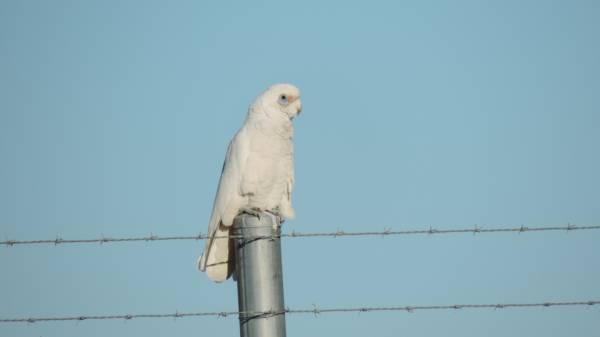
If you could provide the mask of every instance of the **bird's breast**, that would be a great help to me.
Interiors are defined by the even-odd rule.
[[[244,184],[248,192],[249,200],[249,206],[268,210],[277,208],[287,190],[287,184],[293,174],[293,145],[290,139],[285,139],[261,135],[258,137],[253,137],[247,164],[248,169],[244,174]]]

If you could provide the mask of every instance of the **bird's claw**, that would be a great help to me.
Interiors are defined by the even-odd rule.
[[[266,213],[272,218],[273,228],[275,230],[284,222],[284,218],[276,211],[271,211],[267,210]]]
[[[255,217],[261,220],[263,215],[265,214],[272,218],[273,228],[275,230],[284,222],[284,218],[276,211],[269,210],[261,211],[260,209],[254,208],[242,208],[241,212]]]
[[[240,211],[243,213],[256,217],[260,220],[261,220],[261,210],[254,208],[244,208]]]

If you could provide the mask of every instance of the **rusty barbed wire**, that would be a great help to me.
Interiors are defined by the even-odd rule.
[[[349,232],[340,230],[333,232],[298,232],[294,231],[271,236],[264,236],[244,237],[239,235],[219,236],[215,236],[215,238],[245,238],[250,239],[279,237],[284,238],[298,238],[329,237],[333,238],[342,237],[359,237],[370,236],[374,237],[383,236],[420,235],[455,234],[461,234],[470,233],[474,234],[487,233],[500,233],[515,232],[519,233],[532,232],[565,231],[596,230],[600,229],[600,225],[577,226],[569,224],[565,226],[557,226],[535,227],[526,226],[494,228],[487,228],[476,226],[470,228],[448,229],[436,229],[430,226],[428,229],[408,230],[393,230],[387,227],[382,231],[373,231]],[[31,240],[8,240],[0,241],[0,245],[8,246],[23,245],[48,244],[60,245],[65,244],[97,243],[101,244],[105,243],[128,242],[150,242],[184,240],[202,240],[209,237],[205,233],[193,236],[161,236],[153,235],[138,237],[123,237],[119,238],[109,237],[105,237],[89,239],[64,239],[60,237],[53,239]]]
[[[359,307],[320,308],[315,305],[309,309],[291,309],[287,308],[281,311],[265,311],[241,312],[237,311],[187,312],[180,312],[160,314],[140,314],[76,316],[52,317],[5,318],[0,318],[0,323],[30,323],[54,321],[74,321],[97,320],[116,320],[118,319],[129,320],[141,318],[172,318],[195,317],[228,317],[233,316],[244,317],[248,316],[265,317],[284,314],[312,314],[316,316],[327,313],[350,313],[398,311],[402,311],[412,313],[416,311],[437,310],[485,309],[510,309],[521,308],[579,306],[591,306],[600,304],[600,300],[589,300],[587,301],[547,302],[527,303],[507,303],[485,304],[469,304],[435,305],[395,306]]]

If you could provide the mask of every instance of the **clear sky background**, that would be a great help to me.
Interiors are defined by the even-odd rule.
[[[285,222],[284,232],[403,229],[599,224],[600,220],[600,3],[596,1],[440,1],[350,2],[66,1],[2,1],[0,7],[0,236],[4,239],[88,238],[105,236],[190,235],[205,232],[227,143],[241,125],[252,99],[272,83],[291,82],[302,88],[304,109],[296,123],[296,220]],[[286,305],[292,308],[516,302],[600,299],[600,232],[570,232],[319,239],[285,239],[283,244]],[[194,267],[203,244],[195,241],[0,247],[0,318],[237,310],[236,283],[213,284]],[[288,336],[600,336],[600,307],[555,308],[308,315],[287,317]],[[238,336],[237,317],[14,324],[0,324],[0,336]]]

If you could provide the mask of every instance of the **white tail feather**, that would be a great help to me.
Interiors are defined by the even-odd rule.
[[[230,245],[230,239],[226,237],[229,233],[230,228],[220,225],[213,235],[219,238],[208,239],[206,245],[205,250],[201,257],[198,260],[198,267],[201,271],[205,271],[211,280],[217,282],[221,282],[227,279],[231,275],[233,263],[233,258]]]

